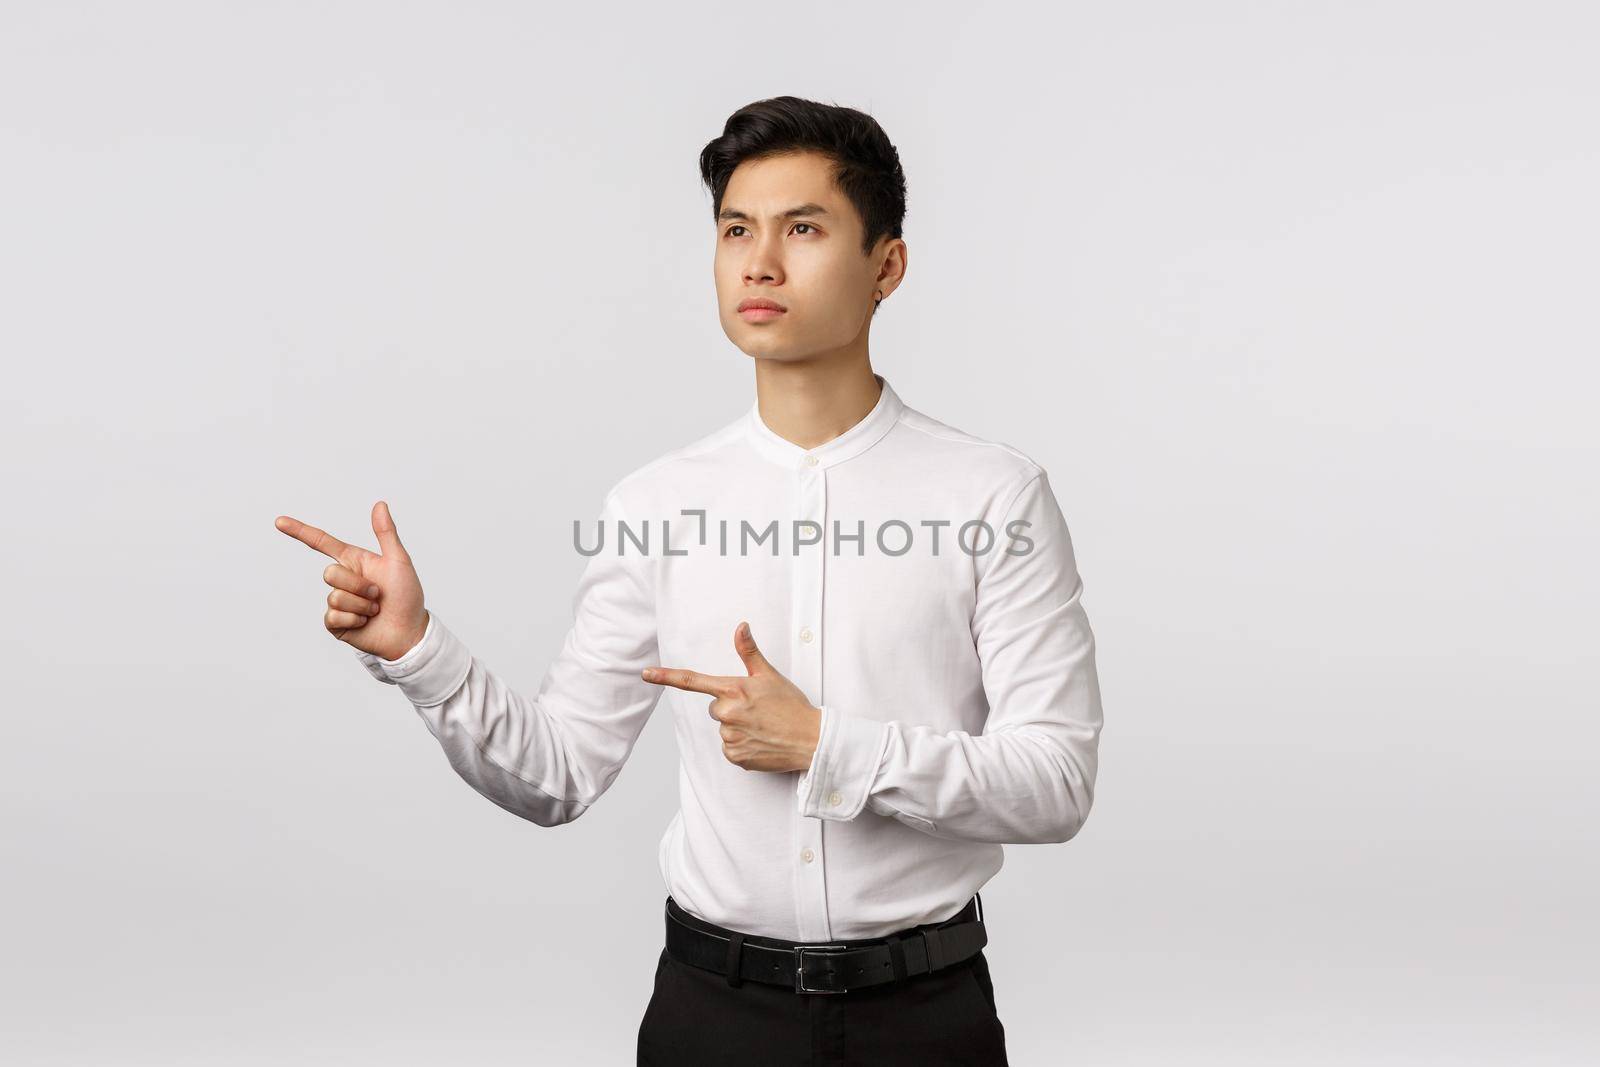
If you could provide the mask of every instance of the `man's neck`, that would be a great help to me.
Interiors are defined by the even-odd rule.
[[[882,392],[869,361],[864,357],[841,365],[814,361],[788,363],[762,359],[755,360],[758,411],[765,424],[779,436],[803,449],[815,449],[847,431],[872,412]]]

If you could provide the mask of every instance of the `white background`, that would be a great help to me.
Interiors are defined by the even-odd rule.
[[[677,806],[672,724],[658,714],[610,793],[577,823],[553,830],[515,819],[463,785],[413,710],[322,629],[324,559],[272,528],[284,512],[371,547],[370,506],[387,499],[435,606],[495,673],[531,693],[561,643],[581,562],[570,535],[623,473],[738,416],[753,401],[753,365],[719,330],[710,271],[714,229],[695,159],[737,106],[788,93],[868,110],[896,141],[909,177],[909,275],[873,326],[873,363],[913,408],[1027,452],[1048,469],[1072,529],[1097,642],[1106,716],[1095,812],[1067,845],[1016,847],[984,894],[998,1004],[1015,1064],[1582,1063],[1600,1056],[1595,672],[1597,128],[1599,16],[1582,3],[640,5],[569,10],[505,3],[7,4],[0,12],[0,329],[6,591],[0,1057],[14,1064],[629,1064],[663,931],[655,845]]]

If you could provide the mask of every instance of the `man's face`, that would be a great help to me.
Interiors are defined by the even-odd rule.
[[[721,326],[736,346],[753,357],[795,361],[827,355],[850,346],[865,332],[876,291],[885,286],[876,279],[884,262],[885,238],[871,256],[861,254],[863,225],[852,204],[832,185],[830,159],[812,151],[741,162],[728,181],[716,226],[714,271]],[[787,309],[779,313],[738,310],[742,301],[768,299]]]

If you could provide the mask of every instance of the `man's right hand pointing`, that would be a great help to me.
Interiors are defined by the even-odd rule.
[[[426,632],[428,619],[420,580],[401,542],[386,503],[380,500],[373,508],[371,522],[383,554],[346,543],[317,528],[280,514],[274,522],[277,529],[336,561],[323,571],[324,582],[332,587],[323,619],[326,630],[339,640],[365,652],[390,660],[397,659],[417,644]]]

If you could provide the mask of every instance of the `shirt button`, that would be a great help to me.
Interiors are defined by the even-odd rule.
[[[841,795],[836,791],[830,793],[828,799],[829,806],[838,806],[841,802]]]
[[[801,856],[804,862],[811,863],[814,858],[814,853],[809,847],[802,850]]]
[[[814,636],[812,630],[808,627],[802,627],[799,632],[798,636],[802,642],[807,643],[812,642]]]
[[[817,456],[808,454],[804,458],[803,463],[808,467],[815,467],[819,462]]]

